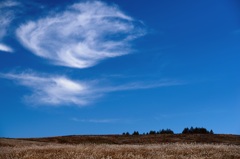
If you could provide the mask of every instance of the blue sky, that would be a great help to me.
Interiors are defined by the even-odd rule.
[[[100,1],[52,0],[27,0],[23,2],[15,0],[1,0],[0,6],[0,137],[36,137],[79,134],[121,134],[122,132],[138,130],[140,133],[168,128],[179,134],[186,127],[204,127],[208,129],[213,129],[215,133],[240,134],[240,77],[239,73],[240,65],[239,61],[240,57],[240,3],[236,0],[208,0],[196,1],[186,0],[182,1],[152,0],[133,1],[111,0]]]

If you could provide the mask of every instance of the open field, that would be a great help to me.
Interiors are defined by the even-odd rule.
[[[110,135],[108,136],[76,136],[54,137],[50,138],[20,139],[0,139],[0,159],[84,159],[88,158],[93,159],[108,159],[112,158],[127,159],[158,159],[162,158],[173,159],[190,158],[194,159],[196,158],[205,159],[209,158],[216,159],[240,159],[240,151],[239,136],[228,135],[229,140],[227,143],[226,134],[224,139],[222,135],[221,137],[222,143],[218,142],[208,143],[196,142],[197,140],[190,142],[190,138],[192,141],[193,136],[185,136],[185,139],[180,140],[178,135],[175,136],[175,142],[178,138],[178,142],[150,143],[154,141],[149,140],[149,144],[139,136],[120,136]],[[143,137],[156,140],[159,138],[161,139],[162,135],[149,135]],[[122,142],[123,138],[129,143],[127,144]],[[165,139],[170,138],[170,136],[163,135]],[[119,143],[110,143],[113,140]],[[220,136],[214,135],[215,139]],[[95,143],[93,142],[99,140],[99,142]],[[172,141],[174,137],[171,135]],[[199,135],[203,138],[204,135]]]
[[[212,134],[158,134],[154,135],[85,135],[61,136],[57,137],[37,138],[28,138],[23,140],[31,141],[35,141],[48,142],[55,143],[76,144],[129,144],[152,144],[173,143],[191,143],[212,144],[221,144],[240,145],[240,136],[238,135]]]

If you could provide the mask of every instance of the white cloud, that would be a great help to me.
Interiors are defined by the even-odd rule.
[[[145,31],[140,27],[141,23],[135,20],[121,11],[117,6],[109,5],[99,1],[88,1],[74,4],[61,13],[56,13],[35,21],[28,22],[17,29],[17,35],[23,45],[30,50],[36,55],[49,60],[58,65],[76,68],[85,68],[93,66],[102,60],[127,54],[131,51],[130,41],[145,34]]]
[[[40,105],[51,105],[55,106],[60,105],[69,105],[69,104],[81,106],[88,104],[89,101],[93,100],[95,97],[90,90],[91,90],[91,84],[79,81],[74,81],[66,77],[62,76],[53,76],[41,75],[34,73],[28,73],[14,74],[8,73],[10,74],[2,74],[1,77],[11,79],[15,81],[19,84],[28,87],[32,92],[32,94],[28,96],[25,96],[25,99],[28,103]]]
[[[14,18],[15,16],[14,9],[12,8],[21,4],[19,3],[14,1],[8,0],[6,1],[0,2],[0,42],[1,42],[6,35],[10,24]],[[13,52],[13,49],[6,45],[2,43],[0,43],[0,49],[1,51],[12,52]]]
[[[175,81],[165,80],[160,81],[156,82],[147,82],[149,83],[139,82],[127,83],[120,85],[113,85],[111,86],[102,84],[101,81],[83,81],[73,80],[68,78],[64,76],[50,76],[45,74],[41,75],[37,73],[29,72],[24,73],[14,73],[0,74],[0,77],[10,79],[16,81],[20,85],[27,87],[32,91],[31,95],[25,96],[25,101],[31,104],[40,105],[57,106],[66,105],[85,106],[94,102],[98,99],[106,94],[111,92],[144,89],[148,89],[164,87],[179,85],[183,85],[185,83]]]
[[[13,49],[5,45],[0,43],[0,51],[9,52],[13,52]]]

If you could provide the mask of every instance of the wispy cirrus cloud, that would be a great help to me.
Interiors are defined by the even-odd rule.
[[[0,78],[4,78],[13,80],[18,84],[26,87],[30,89],[32,93],[29,95],[24,96],[25,102],[36,105],[60,106],[64,105],[85,106],[92,103],[96,102],[99,98],[110,92],[135,90],[156,88],[173,86],[178,85],[183,85],[184,83],[176,81],[167,80],[163,80],[152,82],[138,82],[124,83],[120,85],[104,85],[97,80],[91,81],[83,81],[70,79],[65,76],[41,74],[32,72],[27,72],[23,73],[12,73],[0,74]]]
[[[3,38],[6,36],[9,26],[14,18],[15,18],[15,13],[13,8],[19,5],[20,5],[20,3],[15,1],[9,0],[5,0],[7,1],[0,2],[0,51],[9,52],[13,52],[13,49],[9,46],[8,46],[2,42]]]
[[[93,66],[102,60],[127,54],[131,51],[130,42],[135,39],[145,34],[145,32],[142,28],[142,23],[125,14],[116,6],[107,4],[100,1],[88,1],[74,4],[68,7],[62,12],[49,15],[47,17],[34,21],[27,22],[19,27],[16,32],[18,37],[22,44],[34,54],[38,56],[49,60],[55,64],[58,65],[76,68],[85,68]]]
[[[69,119],[72,120],[70,121],[85,123],[101,124],[113,124],[118,123],[133,124],[137,122],[141,122],[143,120],[139,119],[123,118],[80,118],[74,117]]]
[[[82,106],[87,104],[96,97],[92,94],[91,89],[91,84],[85,82],[77,81],[72,80],[64,76],[55,76],[43,75],[31,72],[31,73],[27,72],[29,73],[13,74],[15,73],[1,74],[1,78],[5,78],[10,79],[15,81],[20,85],[24,86],[28,88],[32,91],[32,94],[24,97],[26,102],[31,103],[29,104],[44,105],[49,105],[53,106],[64,105],[77,105]]]
[[[76,122],[91,123],[114,123],[120,120],[118,119],[81,119],[77,118],[73,117],[75,118],[71,118],[71,120]]]
[[[184,85],[185,83],[181,81],[171,80],[159,80],[157,81],[140,82],[131,82],[120,85],[109,86],[103,87],[105,88],[101,91],[109,92],[122,91],[134,90],[147,89],[163,87],[173,86],[180,85]]]

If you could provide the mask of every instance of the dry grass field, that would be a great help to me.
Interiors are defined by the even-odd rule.
[[[27,140],[17,139],[0,139],[0,159],[166,159],[183,159],[187,158],[192,159],[240,159],[240,145],[236,143],[231,144],[211,143],[200,143],[194,142],[190,143],[178,142],[174,142],[153,144],[141,143],[137,144],[135,143],[123,144],[99,143],[95,144],[90,142],[86,143],[89,136],[83,137],[86,138],[83,143],[60,143],[54,138],[46,138],[50,140],[48,142],[45,137],[45,139],[31,139]],[[111,138],[114,136],[104,136],[105,140],[107,137]],[[63,137],[57,137],[58,140]],[[35,141],[40,140],[42,141]]]

